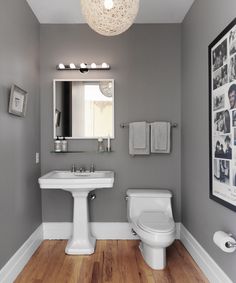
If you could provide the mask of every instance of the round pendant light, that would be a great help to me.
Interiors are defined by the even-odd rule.
[[[139,6],[139,0],[80,0],[82,12],[89,26],[96,32],[102,35],[107,36],[112,36],[120,34],[127,30],[133,23],[138,12]]]

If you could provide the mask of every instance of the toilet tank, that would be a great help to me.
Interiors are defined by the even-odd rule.
[[[127,192],[127,215],[129,223],[131,221],[129,220],[139,217],[142,212],[147,211],[161,211],[166,213],[169,217],[173,218],[171,203],[171,200],[172,194],[169,190],[161,189],[128,189]]]

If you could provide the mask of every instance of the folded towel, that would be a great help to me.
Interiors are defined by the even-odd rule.
[[[168,122],[155,122],[151,124],[151,152],[154,153],[170,153],[170,149],[171,131],[171,124]]]
[[[135,122],[129,124],[129,153],[132,155],[146,155],[150,154],[149,135],[149,125],[145,122]]]
[[[133,145],[134,149],[145,149],[147,145],[146,144],[146,122],[135,122],[137,123],[132,123],[133,131]]]

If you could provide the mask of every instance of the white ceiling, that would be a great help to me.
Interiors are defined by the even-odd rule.
[[[181,23],[194,1],[195,0],[140,0],[140,7],[138,15],[135,21],[137,23]],[[85,23],[80,10],[80,0],[26,0],[30,6],[40,23],[61,23],[59,24]]]

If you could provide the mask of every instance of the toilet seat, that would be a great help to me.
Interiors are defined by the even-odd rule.
[[[172,218],[169,217],[169,216],[162,212],[156,211],[144,211],[146,212],[142,212],[139,218],[137,223],[140,228],[148,232],[161,233],[167,233],[174,230],[175,228],[175,224]]]

